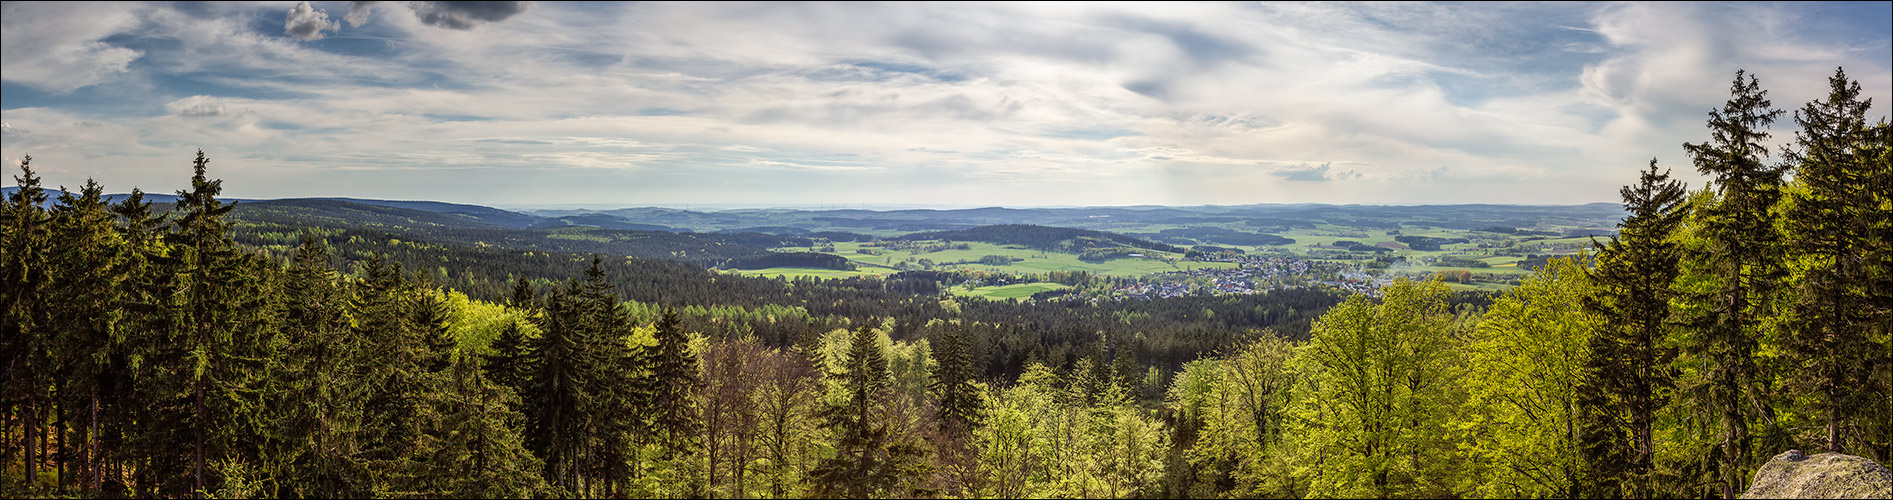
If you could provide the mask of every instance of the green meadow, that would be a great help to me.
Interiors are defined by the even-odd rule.
[[[963,287],[957,286],[951,288],[951,294],[958,296],[973,297],[1000,300],[1009,299],[1025,299],[1037,293],[1071,288],[1067,285],[1056,283],[1025,283],[1019,284],[997,286],[979,287],[969,290]]]

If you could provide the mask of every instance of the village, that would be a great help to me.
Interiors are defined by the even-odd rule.
[[[1238,263],[1237,268],[1200,269],[1152,273],[1132,282],[1120,283],[1112,288],[1111,297],[1123,299],[1154,299],[1200,294],[1215,295],[1248,294],[1285,289],[1311,287],[1333,287],[1349,293],[1361,293],[1377,297],[1381,287],[1391,283],[1392,277],[1373,275],[1359,271],[1353,265],[1288,257],[1228,255],[1207,256],[1204,260]]]

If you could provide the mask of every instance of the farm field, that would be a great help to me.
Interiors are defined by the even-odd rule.
[[[1008,274],[1041,274],[1053,271],[1082,271],[1109,276],[1130,277],[1169,271],[1236,267],[1235,263],[1186,261],[1178,254],[1154,251],[1142,252],[1149,257],[1115,259],[1102,262],[1087,262],[1079,259],[1077,254],[1044,251],[1016,246],[976,242],[953,242],[967,245],[968,249],[949,249],[930,252],[910,250],[890,250],[854,242],[837,242],[832,253],[854,261],[860,272],[885,273],[896,272],[899,264],[908,263],[914,269],[926,269],[920,259],[934,263],[933,270],[967,269]],[[1019,260],[1003,265],[977,263],[983,256],[1003,256]],[[939,241],[917,241],[917,246],[938,245]],[[878,255],[858,253],[863,248],[882,253]],[[786,248],[785,251],[813,251],[808,248]],[[964,264],[948,265],[953,262],[976,262]]]
[[[747,276],[769,278],[783,277],[792,279],[797,277],[808,276],[824,279],[846,278],[861,276],[883,275],[893,273],[892,269],[866,267],[853,271],[822,268],[804,267],[776,267],[752,270],[727,270],[723,272]]]
[[[963,287],[951,287],[951,293],[956,296],[973,297],[999,300],[1010,299],[1026,299],[1037,293],[1071,288],[1067,285],[1056,283],[1024,283],[1010,285],[979,287],[968,290]]]

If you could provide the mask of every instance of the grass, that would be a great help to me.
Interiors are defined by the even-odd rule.
[[[1067,285],[1056,283],[1026,283],[1010,285],[979,287],[969,291],[962,287],[951,287],[951,293],[956,296],[975,297],[999,300],[1008,299],[1025,299],[1037,293],[1071,288]]]
[[[853,271],[808,267],[779,267],[751,270],[731,270],[726,272],[747,276],[768,278],[785,277],[789,279],[806,276],[824,279],[843,278],[862,276],[892,274],[892,269],[863,267],[857,270]]]
[[[1051,271],[1084,271],[1102,275],[1129,277],[1168,271],[1236,267],[1234,263],[1177,261],[1173,264],[1154,258],[1127,258],[1098,262],[1081,261],[1076,254],[1062,253],[976,242],[963,242],[970,247],[966,250],[951,249],[936,252],[884,251],[882,255],[869,255],[856,253],[856,249],[863,248],[860,243],[842,242],[835,244],[835,254],[853,260],[862,271],[893,272],[885,267],[910,260],[928,259],[941,264],[957,261],[975,261],[987,255],[1001,255],[1022,260],[1003,265],[969,264],[952,266],[936,265],[933,270],[967,269],[1014,274],[1041,274]],[[1181,255],[1154,251],[1143,251],[1146,256],[1181,258]]]

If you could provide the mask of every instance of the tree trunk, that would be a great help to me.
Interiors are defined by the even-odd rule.
[[[37,403],[36,398],[29,396],[22,413],[22,443],[25,455],[24,460],[25,483],[30,491],[37,485],[37,467],[39,460],[39,447],[37,443],[38,433]]]
[[[195,412],[198,420],[194,424],[194,446],[193,457],[195,484],[194,498],[204,499],[205,487],[204,468],[205,470],[204,429],[206,424],[207,410],[204,399],[204,384],[201,378],[195,383]]]
[[[87,470],[84,487],[90,492],[96,494],[102,489],[102,467],[103,461],[99,455],[100,442],[99,427],[100,398],[95,387],[90,406],[90,420],[87,443],[91,446],[86,455]]]

